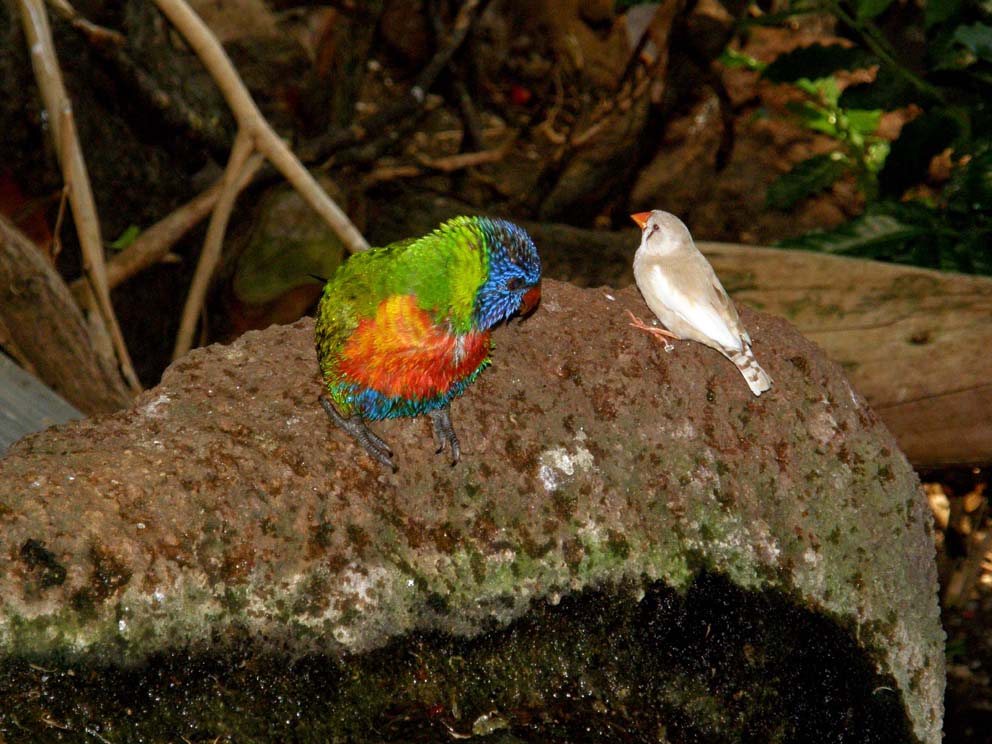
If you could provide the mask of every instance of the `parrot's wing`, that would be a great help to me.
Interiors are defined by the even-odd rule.
[[[489,332],[478,332],[456,335],[446,327],[435,325],[430,314],[418,307],[416,298],[412,295],[392,295],[381,302],[372,318],[363,319],[342,349],[341,370],[352,380],[387,397],[429,399],[446,393],[452,385],[469,376],[487,361],[490,348]]]
[[[729,349],[738,350],[742,348],[739,318],[733,306],[705,258],[699,255],[697,261],[674,267],[669,265],[665,271],[660,262],[652,261],[648,268],[648,279],[669,309],[683,321],[720,346]]]

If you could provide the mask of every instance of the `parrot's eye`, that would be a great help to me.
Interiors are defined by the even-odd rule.
[[[521,285],[521,281],[518,277],[514,277],[509,280],[506,285],[506,288],[511,291],[517,290]]]

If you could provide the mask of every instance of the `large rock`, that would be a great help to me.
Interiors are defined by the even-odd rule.
[[[764,657],[754,637],[763,617],[821,617],[814,623],[780,622],[765,650],[793,649],[796,665],[831,632],[828,657],[812,659],[819,707],[835,705],[851,680],[817,671],[848,645],[869,671],[858,706],[897,705],[919,742],[940,742],[943,661],[930,516],[916,477],[889,435],[837,368],[784,322],[743,309],[759,360],[776,382],[771,392],[754,399],[736,369],[710,349],[682,342],[669,354],[647,335],[630,328],[625,310],[647,313],[635,290],[582,289],[549,281],[538,313],[498,331],[494,363],[452,408],[464,456],[456,468],[435,453],[426,419],[383,422],[375,427],[396,451],[400,471],[387,474],[330,424],[315,400],[320,392],[309,320],[245,335],[234,344],[197,350],[178,362],[130,410],[53,429],[18,443],[0,464],[0,643],[8,658],[138,661],[165,649],[221,649],[233,636],[263,648],[352,659],[415,631],[434,630],[462,637],[495,632],[528,613],[540,619],[591,592],[609,604],[608,617],[629,617],[636,634],[690,627],[706,651],[675,655],[704,660],[718,638],[734,638],[748,667]],[[680,710],[724,720],[741,700],[756,700],[767,675],[756,674],[731,696],[717,664],[705,667]],[[629,672],[660,680],[669,662],[629,663]],[[640,647],[617,627],[605,635],[622,648],[658,651],[658,639]],[[596,669],[614,657],[568,642],[560,654],[579,650]],[[689,607],[699,595],[721,610],[706,621]],[[775,695],[786,696],[801,685],[781,673]],[[711,711],[693,700],[707,692],[725,694]],[[605,704],[621,711],[643,683]],[[844,741],[890,741],[860,737],[856,715]],[[759,609],[755,615],[736,611],[738,594]],[[830,726],[845,719],[829,709]]]

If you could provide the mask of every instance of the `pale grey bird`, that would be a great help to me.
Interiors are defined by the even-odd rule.
[[[668,330],[647,325],[631,313],[633,326],[663,339],[666,351],[674,349],[667,338],[693,340],[719,351],[738,368],[754,395],[758,396],[771,387],[772,380],[757,362],[752,352],[750,336],[742,324],[737,311],[706,258],[698,250],[685,224],[675,215],[659,210],[630,215],[642,230],[641,243],[635,255],[633,267],[636,283],[648,306]]]

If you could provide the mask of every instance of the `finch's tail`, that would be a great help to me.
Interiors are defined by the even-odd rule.
[[[773,381],[758,363],[749,346],[745,345],[742,351],[734,351],[726,354],[739,370],[755,396],[759,396],[770,388]]]

